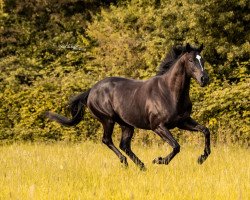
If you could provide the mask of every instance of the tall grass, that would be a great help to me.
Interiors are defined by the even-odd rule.
[[[131,162],[129,162],[129,168],[122,167],[114,153],[101,144],[96,144],[92,142],[86,142],[81,144],[54,144],[50,145],[40,144],[17,144],[0,147],[0,199],[100,199],[200,199],[249,199],[250,195],[250,158],[249,149],[245,149],[227,146],[212,148],[212,154],[203,165],[197,165],[197,159],[203,150],[203,146],[184,146],[176,157],[168,166],[162,165],[154,165],[150,162],[157,156],[164,156],[172,150],[167,146],[159,146],[145,147],[137,145],[133,148],[137,154],[145,163],[147,167],[147,172],[142,172]]]

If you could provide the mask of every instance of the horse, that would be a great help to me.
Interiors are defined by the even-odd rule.
[[[131,142],[135,128],[148,130],[152,130],[173,148],[172,152],[165,157],[154,158],[153,163],[158,164],[169,164],[176,154],[180,152],[180,146],[169,130],[176,127],[180,129],[192,131],[199,131],[203,133],[205,138],[205,144],[204,153],[199,156],[198,163],[201,164],[206,160],[210,153],[210,133],[208,128],[200,124],[190,117],[192,109],[192,103],[189,95],[191,78],[195,79],[201,87],[208,85],[209,81],[208,75],[204,68],[204,60],[201,55],[203,48],[203,44],[198,47],[193,47],[188,43],[183,46],[179,45],[172,47],[161,63],[158,71],[155,76],[147,80],[137,80],[119,77],[108,77],[98,82],[91,88],[75,97],[70,101],[71,119],[52,112],[46,112],[48,118],[66,126],[73,126],[77,124],[82,120],[84,113],[84,107],[87,106],[91,113],[102,125],[104,130],[102,142],[110,148],[118,157],[123,165],[128,166],[127,158],[122,153],[114,144],[112,140],[112,134],[115,123],[119,124],[122,134],[119,148],[142,170],[146,169],[144,164],[134,153],[131,148]]]

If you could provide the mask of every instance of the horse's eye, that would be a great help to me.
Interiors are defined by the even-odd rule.
[[[193,60],[191,59],[187,59],[190,61],[188,62],[193,62]]]

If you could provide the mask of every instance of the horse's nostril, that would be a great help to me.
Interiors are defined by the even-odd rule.
[[[209,77],[205,75],[200,77],[202,78],[200,79],[202,84],[206,85],[209,81]]]
[[[205,81],[205,77],[203,75],[201,78],[201,82],[204,82]]]

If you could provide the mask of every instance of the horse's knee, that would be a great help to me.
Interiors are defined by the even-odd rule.
[[[119,146],[120,149],[124,151],[125,151],[126,147],[126,146],[122,141]]]
[[[112,144],[112,141],[110,139],[106,138],[102,138],[102,143],[103,143],[108,146]]]
[[[131,152],[131,148],[130,144],[127,143],[123,141],[122,140],[119,146],[119,148],[127,154],[130,154]]]
[[[121,142],[119,146],[119,147],[122,151],[127,152],[131,149],[130,148],[126,143],[122,142]]]
[[[180,152],[180,145],[179,144],[177,145],[173,148],[173,150],[176,154]]]

